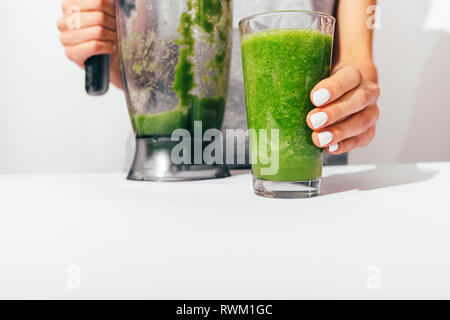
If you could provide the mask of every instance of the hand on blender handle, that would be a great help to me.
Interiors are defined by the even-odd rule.
[[[122,82],[121,78],[118,54],[116,47],[116,43],[117,39],[116,34],[115,9],[113,0],[67,0],[63,2],[63,17],[58,21],[57,26],[61,33],[60,40],[64,47],[67,57],[81,67],[85,69],[85,63],[90,69],[93,62],[102,69],[107,66],[96,64],[106,62],[106,57],[101,55],[110,55],[110,82],[122,90]]]

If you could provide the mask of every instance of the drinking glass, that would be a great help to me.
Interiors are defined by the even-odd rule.
[[[323,159],[323,150],[316,147],[311,140],[312,131],[306,123],[306,117],[314,107],[310,98],[311,91],[316,84],[330,75],[335,25],[335,19],[329,15],[317,12],[297,10],[269,12],[253,15],[240,21],[241,41],[248,126],[254,190],[257,195],[275,198],[306,198],[316,196],[320,193]]]

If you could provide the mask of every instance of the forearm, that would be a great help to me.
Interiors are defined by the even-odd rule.
[[[335,72],[343,67],[350,66],[358,68],[364,76],[364,79],[377,83],[378,81],[377,70],[374,63],[372,51],[373,43],[373,28],[369,28],[368,23],[372,14],[368,8],[377,4],[377,0],[340,0],[337,15],[337,22],[335,45],[335,64],[333,71]]]

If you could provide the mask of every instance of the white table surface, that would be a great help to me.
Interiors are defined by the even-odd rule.
[[[177,183],[148,183],[125,181],[125,174],[46,176],[0,176],[0,298],[47,298],[76,299],[82,298],[245,299],[347,298],[450,298],[450,163],[433,163],[389,166],[355,166],[326,168],[322,197],[305,200],[277,200],[261,198],[253,195],[250,176],[247,172],[223,180]]]

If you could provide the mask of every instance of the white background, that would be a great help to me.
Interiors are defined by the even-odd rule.
[[[127,169],[133,152],[133,136],[126,109],[125,100],[122,93],[112,88],[106,97],[96,98],[88,97],[84,92],[84,73],[66,59],[58,38],[56,22],[61,15],[61,0],[27,1],[0,1],[1,40],[0,65],[0,173],[66,173],[123,171]],[[380,102],[382,113],[376,140],[370,147],[351,153],[351,163],[385,163],[450,160],[450,127],[447,122],[450,117],[450,10],[448,0],[381,0],[381,29],[377,31],[375,41],[375,58],[379,67],[381,84],[383,92]]]

